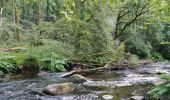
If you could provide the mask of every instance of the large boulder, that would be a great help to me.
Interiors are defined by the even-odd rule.
[[[71,82],[66,83],[54,84],[49,85],[44,88],[42,92],[47,95],[56,95],[66,93],[74,90],[75,88],[75,84]]]

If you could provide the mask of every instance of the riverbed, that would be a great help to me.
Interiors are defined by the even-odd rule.
[[[69,77],[67,78],[61,78],[62,75],[66,73],[66,72],[57,73],[45,71],[41,71],[37,73],[22,74],[12,75],[6,75],[0,82],[0,100],[104,100],[103,95],[109,95],[113,96],[113,100],[127,100],[133,96],[142,96],[146,97],[147,92],[156,84],[162,81],[159,77],[160,74],[170,74],[170,64],[166,62],[158,62],[160,63],[156,63],[138,67],[138,68],[133,69],[119,70],[114,70],[106,72],[101,72],[90,75],[85,76],[83,76],[87,78],[87,81],[82,81],[82,80]],[[64,83],[66,82],[73,82],[75,85],[76,83],[76,87],[73,91],[66,93],[54,96],[44,95],[42,92],[43,87],[44,87],[50,84]]]

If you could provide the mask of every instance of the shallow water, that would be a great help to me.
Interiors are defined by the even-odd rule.
[[[88,81],[86,85],[81,81],[77,79],[67,78],[59,78],[65,73],[58,73],[46,72],[42,71],[38,73],[24,74],[15,75],[4,78],[2,82],[0,82],[0,100],[103,100],[102,96],[106,94],[107,96],[108,94],[113,96],[114,100],[127,100],[132,96],[146,96],[147,92],[153,87],[153,83],[159,81],[159,79],[157,75],[156,74],[147,72],[147,71],[151,70],[152,72],[156,67],[160,70],[164,70],[168,72],[170,71],[169,65],[165,66],[167,65],[157,66],[162,64],[155,64],[155,65],[144,66],[144,67],[136,69],[122,70],[113,71],[102,73],[98,73],[91,75],[86,76],[86,78],[88,78],[92,84],[88,84]],[[76,84],[77,84],[76,89],[73,91],[68,93],[55,96],[44,96],[41,91],[46,85],[57,83],[63,83],[66,82],[72,82]]]

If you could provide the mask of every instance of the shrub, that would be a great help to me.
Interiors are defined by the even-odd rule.
[[[2,56],[1,58],[0,56],[0,61],[3,62],[7,62],[15,64],[16,63],[14,59],[16,57],[14,56]]]
[[[126,51],[139,56],[141,58],[145,58],[149,56],[151,48],[151,45],[147,42],[144,41],[144,36],[138,33],[132,31],[132,33],[128,34],[128,36],[125,35],[124,40],[125,38]]]
[[[67,66],[66,60],[61,58],[57,53],[56,55],[53,51],[51,54],[47,55],[46,54],[46,58],[45,56],[41,61],[42,61],[41,67],[39,68],[53,71],[65,71],[65,67]]]
[[[164,60],[163,56],[159,53],[154,51],[152,51],[150,55],[150,59],[156,61],[163,61]]]
[[[166,59],[170,60],[170,45],[164,45],[162,49],[161,53]],[[169,37],[170,37],[170,36],[169,35]]]
[[[39,69],[39,66],[37,58],[33,56],[27,56],[29,57],[25,59],[22,65],[22,70],[25,71],[35,71]]]
[[[65,71],[65,67],[66,63],[65,60],[61,60],[47,59],[42,59],[42,64],[40,68],[43,69],[54,71]]]
[[[138,66],[140,61],[139,60],[138,56],[131,54],[130,54],[128,58],[129,61],[129,65],[133,67],[134,67]]]

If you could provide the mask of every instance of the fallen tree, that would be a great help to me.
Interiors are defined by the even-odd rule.
[[[102,72],[110,70],[117,70],[130,68],[129,65],[128,61],[126,60],[122,61],[120,61],[110,62],[101,67],[102,66],[97,65],[97,67],[95,66],[91,66],[87,64],[85,64],[77,63],[77,65],[81,67],[81,68],[75,68],[75,70],[73,70],[64,74],[61,76],[62,78],[72,76],[70,75],[77,74],[86,75],[93,74],[97,72]],[[144,60],[140,60],[140,63],[137,65],[140,66],[145,65],[150,63],[150,61]],[[85,67],[87,68],[82,68],[84,67]],[[76,64],[75,62],[73,63]]]

